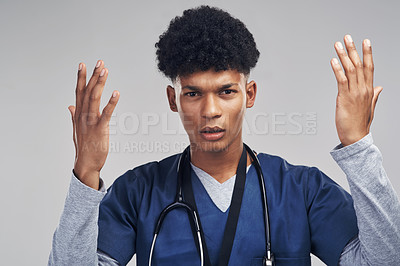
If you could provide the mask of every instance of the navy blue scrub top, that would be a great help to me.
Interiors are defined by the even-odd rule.
[[[280,157],[261,153],[258,156],[264,174],[267,193],[271,232],[272,251],[275,255],[277,265],[311,265],[310,253],[314,254],[328,265],[337,265],[341,253],[346,244],[358,233],[356,217],[351,196],[342,188],[317,168],[291,165]],[[174,155],[159,162],[151,162],[128,171],[117,179],[109,189],[100,206],[98,226],[99,225],[98,248],[115,259],[122,265],[127,264],[136,252],[138,265],[148,265],[149,254],[155,226],[160,213],[168,205],[174,201],[177,183],[177,166],[179,155]],[[263,213],[260,190],[256,170],[252,165],[247,174],[244,195],[229,265],[261,265],[264,254],[265,241]],[[199,265],[200,261],[193,237],[187,214],[184,210],[176,209],[167,215],[162,226],[153,255],[153,265]],[[223,213],[213,203],[197,176],[192,169],[191,177],[194,194],[208,249],[211,263],[216,266],[229,210]]]

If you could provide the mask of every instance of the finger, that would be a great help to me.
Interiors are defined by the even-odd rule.
[[[371,44],[370,40],[366,39],[363,43],[363,64],[365,80],[366,85],[367,89],[371,91],[371,94],[373,91],[373,84],[374,66],[372,52]]]
[[[76,110],[75,106],[72,106],[72,105],[68,107],[69,112],[70,111],[73,127],[73,140],[75,148],[75,159],[77,155],[77,150],[76,137],[76,133],[75,120],[75,116]]]
[[[100,120],[100,122],[103,126],[104,125],[108,124],[111,118],[113,112],[118,102],[119,98],[120,95],[118,91],[114,91],[108,103],[103,109]]]
[[[348,52],[349,57],[356,69],[357,78],[358,88],[362,89],[365,88],[364,72],[363,65],[363,64],[358,54],[354,43],[352,39],[351,35],[346,35],[344,38],[345,45]]]
[[[94,116],[93,114],[89,114],[89,105],[90,97],[92,89],[97,82],[99,76],[104,66],[104,62],[102,60],[98,60],[98,61],[94,69],[92,76],[89,81],[84,92],[82,107],[82,112],[84,120],[85,123],[89,120],[93,121],[94,120],[88,118],[88,116],[90,117]],[[94,114],[97,115],[97,114],[98,113]]]
[[[357,76],[355,67],[345,51],[343,45],[339,42],[335,42],[335,47],[337,54],[344,69],[346,77],[348,81],[348,88],[351,92],[351,90],[355,90],[357,87]]]
[[[98,60],[96,64],[91,77],[88,83],[87,88],[92,89],[96,83],[100,73],[104,66],[104,62],[102,60]]]
[[[80,63],[79,65],[78,72],[77,84],[75,94],[76,92],[76,105],[75,103],[76,109],[76,113],[79,115],[81,111],[82,107],[83,97],[86,84],[86,67],[84,63]]]
[[[331,66],[335,75],[338,85],[338,93],[341,93],[348,92],[348,81],[345,74],[342,69],[340,65],[338,60],[335,58],[334,57],[331,61]]]
[[[108,69],[104,67],[100,73],[100,74],[96,84],[92,90],[91,93],[89,100],[89,115],[90,113],[89,122],[94,124],[95,120],[91,120],[96,118],[100,115],[99,110],[99,109],[101,98],[102,93],[108,76]]]

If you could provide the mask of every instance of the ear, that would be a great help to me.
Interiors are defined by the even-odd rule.
[[[257,86],[255,82],[256,81],[252,81],[248,83],[247,82],[246,89],[246,106],[247,108],[251,108],[254,104],[256,96],[257,90]]]
[[[176,103],[175,93],[175,89],[169,85],[168,86],[166,90],[167,94],[167,96],[168,100],[171,111],[176,112],[178,111]]]

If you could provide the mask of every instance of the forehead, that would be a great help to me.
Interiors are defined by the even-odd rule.
[[[208,70],[206,71],[201,71],[195,72],[191,74],[186,75],[177,77],[174,83],[175,87],[194,86],[202,88],[209,88],[218,87],[227,84],[233,83],[242,84],[246,81],[246,76],[242,73],[240,73],[236,70],[225,70],[217,72],[213,70]]]

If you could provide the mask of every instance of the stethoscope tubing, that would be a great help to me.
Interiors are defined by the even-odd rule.
[[[201,230],[197,213],[192,207],[183,200],[182,191],[182,182],[183,176],[182,171],[185,160],[184,156],[190,151],[190,146],[188,146],[181,155],[179,159],[177,173],[178,171],[177,192],[174,202],[169,205],[161,212],[157,222],[152,242],[150,250],[149,261],[149,266],[151,266],[153,254],[157,238],[159,234],[164,219],[167,214],[174,209],[181,208],[186,210],[194,223],[200,252],[200,260],[201,266],[204,266],[204,251],[202,243]],[[263,208],[263,214],[265,230],[266,248],[266,255],[264,259],[264,265],[274,265],[274,258],[271,249],[270,227],[269,220],[269,216],[265,183],[260,163],[254,151],[244,143],[243,144],[250,155],[254,163],[258,177],[262,200]]]
[[[265,228],[266,250],[266,256],[267,260],[272,260],[271,243],[270,235],[271,235],[270,229],[269,218],[269,212],[267,202],[267,196],[264,178],[258,157],[255,155],[255,151],[245,144],[244,144],[252,159],[255,163],[255,165],[254,163],[256,169],[259,181],[259,185],[261,190],[261,195],[262,199],[263,209]]]
[[[161,229],[162,224],[165,217],[168,213],[174,209],[181,208],[185,209],[191,217],[195,225],[196,232],[199,245],[200,253],[201,266],[205,265],[204,264],[204,258],[202,242],[201,231],[197,214],[195,210],[190,207],[187,203],[182,200],[183,201],[174,202],[166,207],[160,214],[159,218],[157,222],[154,235],[151,246],[149,260],[149,264],[147,265],[151,266],[154,249],[158,235]]]

